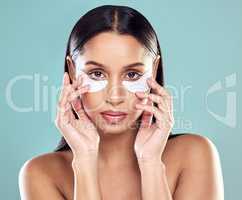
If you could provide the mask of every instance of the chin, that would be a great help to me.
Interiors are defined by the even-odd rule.
[[[101,134],[105,136],[109,136],[114,135],[122,134],[128,131],[126,130],[128,129],[118,127],[118,126],[114,127],[107,127],[103,128],[98,132]]]

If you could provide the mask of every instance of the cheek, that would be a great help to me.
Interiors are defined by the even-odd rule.
[[[98,111],[102,110],[102,109],[104,106],[105,100],[104,102],[103,95],[101,93],[97,92],[95,93],[87,93],[82,96],[82,98],[83,106],[86,112],[90,115],[91,115],[98,112]]]
[[[104,110],[111,107],[109,105],[105,104],[105,97],[103,93],[101,92],[97,92],[95,93],[87,93],[82,96],[82,100],[84,109],[87,114],[92,121],[101,120],[99,113]],[[142,110],[138,110],[135,108],[135,104],[143,102],[142,101],[142,100],[137,98],[134,93],[129,93],[125,98],[123,101],[124,102],[117,107],[124,111],[128,112],[128,117],[125,122],[127,124],[134,124],[137,119],[141,116],[142,112]]]
[[[93,93],[87,93],[82,96],[82,100],[84,109],[89,116],[93,116],[97,114],[99,112],[107,109],[107,107],[109,107],[105,102],[105,98],[103,93],[101,92],[97,92]],[[134,116],[133,117],[141,114],[142,112],[141,110],[137,110],[135,107],[136,104],[142,102],[142,100],[137,98],[134,93],[129,93],[124,97],[123,102],[123,103],[118,106],[121,110],[128,112],[130,116]]]
[[[135,107],[135,103],[136,105],[139,101],[135,96],[135,95],[131,93],[131,94],[127,96],[125,100],[126,104],[126,106],[127,110],[131,113],[136,111]]]
[[[139,116],[142,112],[143,111],[139,109],[139,110],[135,108],[135,106],[137,103],[141,103],[142,101],[142,100],[137,98],[135,95],[136,94],[130,93],[129,94],[126,98],[125,102],[126,102],[125,104],[128,112],[131,118],[137,118],[137,116]]]

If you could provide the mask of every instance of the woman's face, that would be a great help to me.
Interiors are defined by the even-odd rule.
[[[105,88],[99,91],[85,93],[82,97],[82,101],[84,109],[87,114],[92,121],[101,132],[105,134],[115,134],[127,132],[131,129],[135,130],[134,126],[136,121],[143,112],[135,109],[135,104],[142,101],[133,93],[123,86],[122,81],[133,81],[139,79],[140,75],[149,69],[154,67],[153,59],[139,42],[133,37],[129,35],[121,35],[110,32],[105,32],[99,34],[88,41],[84,46],[84,53],[77,58],[82,62],[81,66],[74,68],[77,70],[83,70],[90,78],[97,80],[107,80],[107,84]],[[79,73],[76,70],[75,73]]]

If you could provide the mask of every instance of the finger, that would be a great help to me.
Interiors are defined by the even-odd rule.
[[[139,109],[146,111],[150,113],[153,113],[155,118],[156,118],[156,122],[159,128],[160,127],[161,127],[162,118],[162,114],[160,110],[156,107],[152,105],[148,105],[136,104],[136,108]]]
[[[69,75],[67,72],[64,72],[63,82],[63,86],[64,84],[65,86],[70,84],[70,80]]]
[[[60,96],[59,104],[58,106],[59,110],[63,113],[70,109],[71,105],[68,103],[74,99],[75,99],[81,91],[86,90],[80,87],[80,91],[79,89],[76,93],[75,89],[82,83],[82,75],[80,75],[76,81],[75,79],[71,85],[70,83],[70,79],[68,73],[65,72],[63,82],[63,87]],[[69,96],[72,95],[71,97]],[[74,93],[76,94],[73,94]]]
[[[168,103],[166,99],[165,100],[162,96],[155,94],[151,93],[149,94],[142,92],[137,92],[135,93],[139,98],[143,98],[143,99],[147,98],[152,101],[152,102],[157,103],[159,109],[161,109],[165,112],[170,112],[170,103]]]
[[[88,84],[83,86],[82,83],[83,85],[83,78],[84,80],[83,74],[80,74],[77,79],[77,81],[76,79],[72,85],[73,89],[73,91],[70,95],[68,99],[68,101],[72,101],[76,98],[82,96],[80,95],[84,93],[87,92],[90,87],[90,85]]]
[[[73,84],[73,88],[76,89],[77,89],[82,86],[83,82],[83,77],[84,79],[83,74],[80,74],[77,78]]]
[[[59,98],[58,105],[59,108],[63,108],[67,105],[68,101],[67,102],[69,94],[72,92],[73,92],[73,90],[71,86],[72,85],[68,85],[68,86],[62,88],[62,90]]]
[[[162,151],[164,147],[167,142],[168,138],[170,132],[169,131],[165,132],[164,132],[160,129],[155,129],[155,130],[149,139],[150,143],[155,145],[159,145],[162,149],[161,149]],[[162,144],[164,145],[161,145]]]
[[[148,84],[156,94],[163,96],[168,96],[166,97],[170,96],[167,90],[159,84],[158,85],[157,81],[152,78],[149,78],[147,81]]]
[[[75,120],[76,120],[75,116],[72,110],[71,109],[69,113],[68,111],[68,115],[71,122]],[[71,103],[70,106],[72,109]]]
[[[158,104],[161,104],[162,102],[163,101],[161,96],[157,95],[152,93],[148,94],[144,92],[136,92],[135,94],[140,98],[142,99],[147,98],[148,98],[152,101]]]
[[[84,85],[86,86],[83,86],[77,90],[73,91],[68,97],[68,101],[70,102],[74,100],[78,97],[82,95],[84,93],[88,91],[90,87],[89,85]]]
[[[67,142],[69,144],[70,144],[71,149],[73,150],[73,151],[76,149],[72,149],[73,148],[74,148],[76,147],[71,145],[73,144],[75,144],[77,140],[79,140],[81,136],[82,139],[80,141],[84,141],[88,138],[83,134],[79,134],[79,131],[77,134],[77,131],[75,127],[77,126],[73,125],[75,126],[72,125],[76,123],[75,119],[73,122],[73,124],[69,123],[62,127],[61,132],[61,133]]]
[[[150,99],[154,102],[157,103],[159,109],[161,109],[163,113],[168,114],[172,119],[173,117],[173,102],[172,97],[165,98],[164,96],[160,96],[155,94],[150,93],[152,94],[149,94],[148,99]]]
[[[71,109],[70,103],[69,105],[68,103],[63,106],[60,106],[60,104],[57,104],[57,113],[59,113],[61,115],[65,114],[67,111]]]
[[[73,109],[77,115],[79,119],[87,119],[87,117],[82,104],[82,99],[80,98],[79,98],[75,99],[75,100],[71,102],[71,104],[73,108]]]
[[[84,86],[82,86],[84,77],[84,74],[81,73],[78,77],[77,80],[77,90],[75,94],[71,97],[70,96],[71,100],[72,98],[71,105],[74,111],[78,117],[79,119],[81,118],[85,118],[86,116],[84,115],[86,115],[84,111],[81,99],[81,95],[86,92],[87,92],[90,87],[90,85],[89,84]]]
[[[64,75],[63,79],[63,83],[59,99],[57,106],[57,117],[56,117],[61,123],[65,124],[69,122],[69,120],[74,118],[73,112],[71,110],[71,105],[68,101],[68,97],[69,95],[73,90],[72,86],[70,83],[70,79],[68,73],[65,72]]]
[[[148,99],[149,99],[154,102],[157,103],[159,109],[160,109],[164,112],[168,113],[172,112],[169,110],[171,109],[170,106],[170,102],[166,99],[165,99],[161,96],[154,94],[153,95],[152,93],[148,95]]]
[[[158,104],[161,104],[163,101],[164,98],[165,100],[164,96],[160,96],[159,94],[149,93],[141,92],[137,92],[135,93],[137,97],[142,99],[147,98],[151,97],[150,98],[151,100]]]
[[[141,127],[147,128],[151,126],[152,122],[153,113],[149,112],[145,110],[142,115],[141,122]],[[152,105],[152,101],[148,100],[147,103],[147,105]]]
[[[60,112],[64,113],[68,107],[67,102],[68,95],[73,91],[71,84],[70,86],[70,81],[69,76],[65,71],[63,79],[63,83],[60,94],[59,98],[58,105],[57,107]]]

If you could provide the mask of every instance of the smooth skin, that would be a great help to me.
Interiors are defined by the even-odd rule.
[[[75,78],[75,63],[71,57],[67,57],[70,74],[64,73],[63,84],[57,108],[57,114],[55,123],[59,131],[65,138],[72,151],[53,152],[41,155],[28,160],[21,169],[19,175],[19,185],[22,200],[39,200],[46,199],[59,200],[63,199],[86,200],[124,200],[173,200],[223,200],[224,196],[222,173],[220,164],[219,155],[214,144],[206,137],[191,133],[167,140],[174,123],[172,97],[166,88],[159,85],[155,80],[156,71],[160,57],[152,58],[136,39],[131,36],[107,32],[99,34],[88,41],[85,45],[85,50],[82,56],[83,64],[91,60],[96,62],[83,65],[83,70],[99,78],[108,79],[108,85],[104,90],[93,93],[88,93],[88,86],[83,85],[82,77]],[[149,67],[153,67],[153,77],[147,81],[153,92],[148,94],[142,92],[130,93],[120,86],[122,79],[133,79],[136,72],[144,72]],[[102,117],[100,113],[109,109],[127,112],[127,117],[121,122],[115,125],[107,123]],[[142,115],[142,120],[140,128],[135,127],[136,120]],[[70,108],[74,109],[79,119],[75,119]],[[133,63],[144,63],[134,66],[127,66]],[[156,122],[151,124],[152,117],[156,117]],[[155,101],[157,107],[152,106]],[[69,83],[71,78],[73,83]]]

